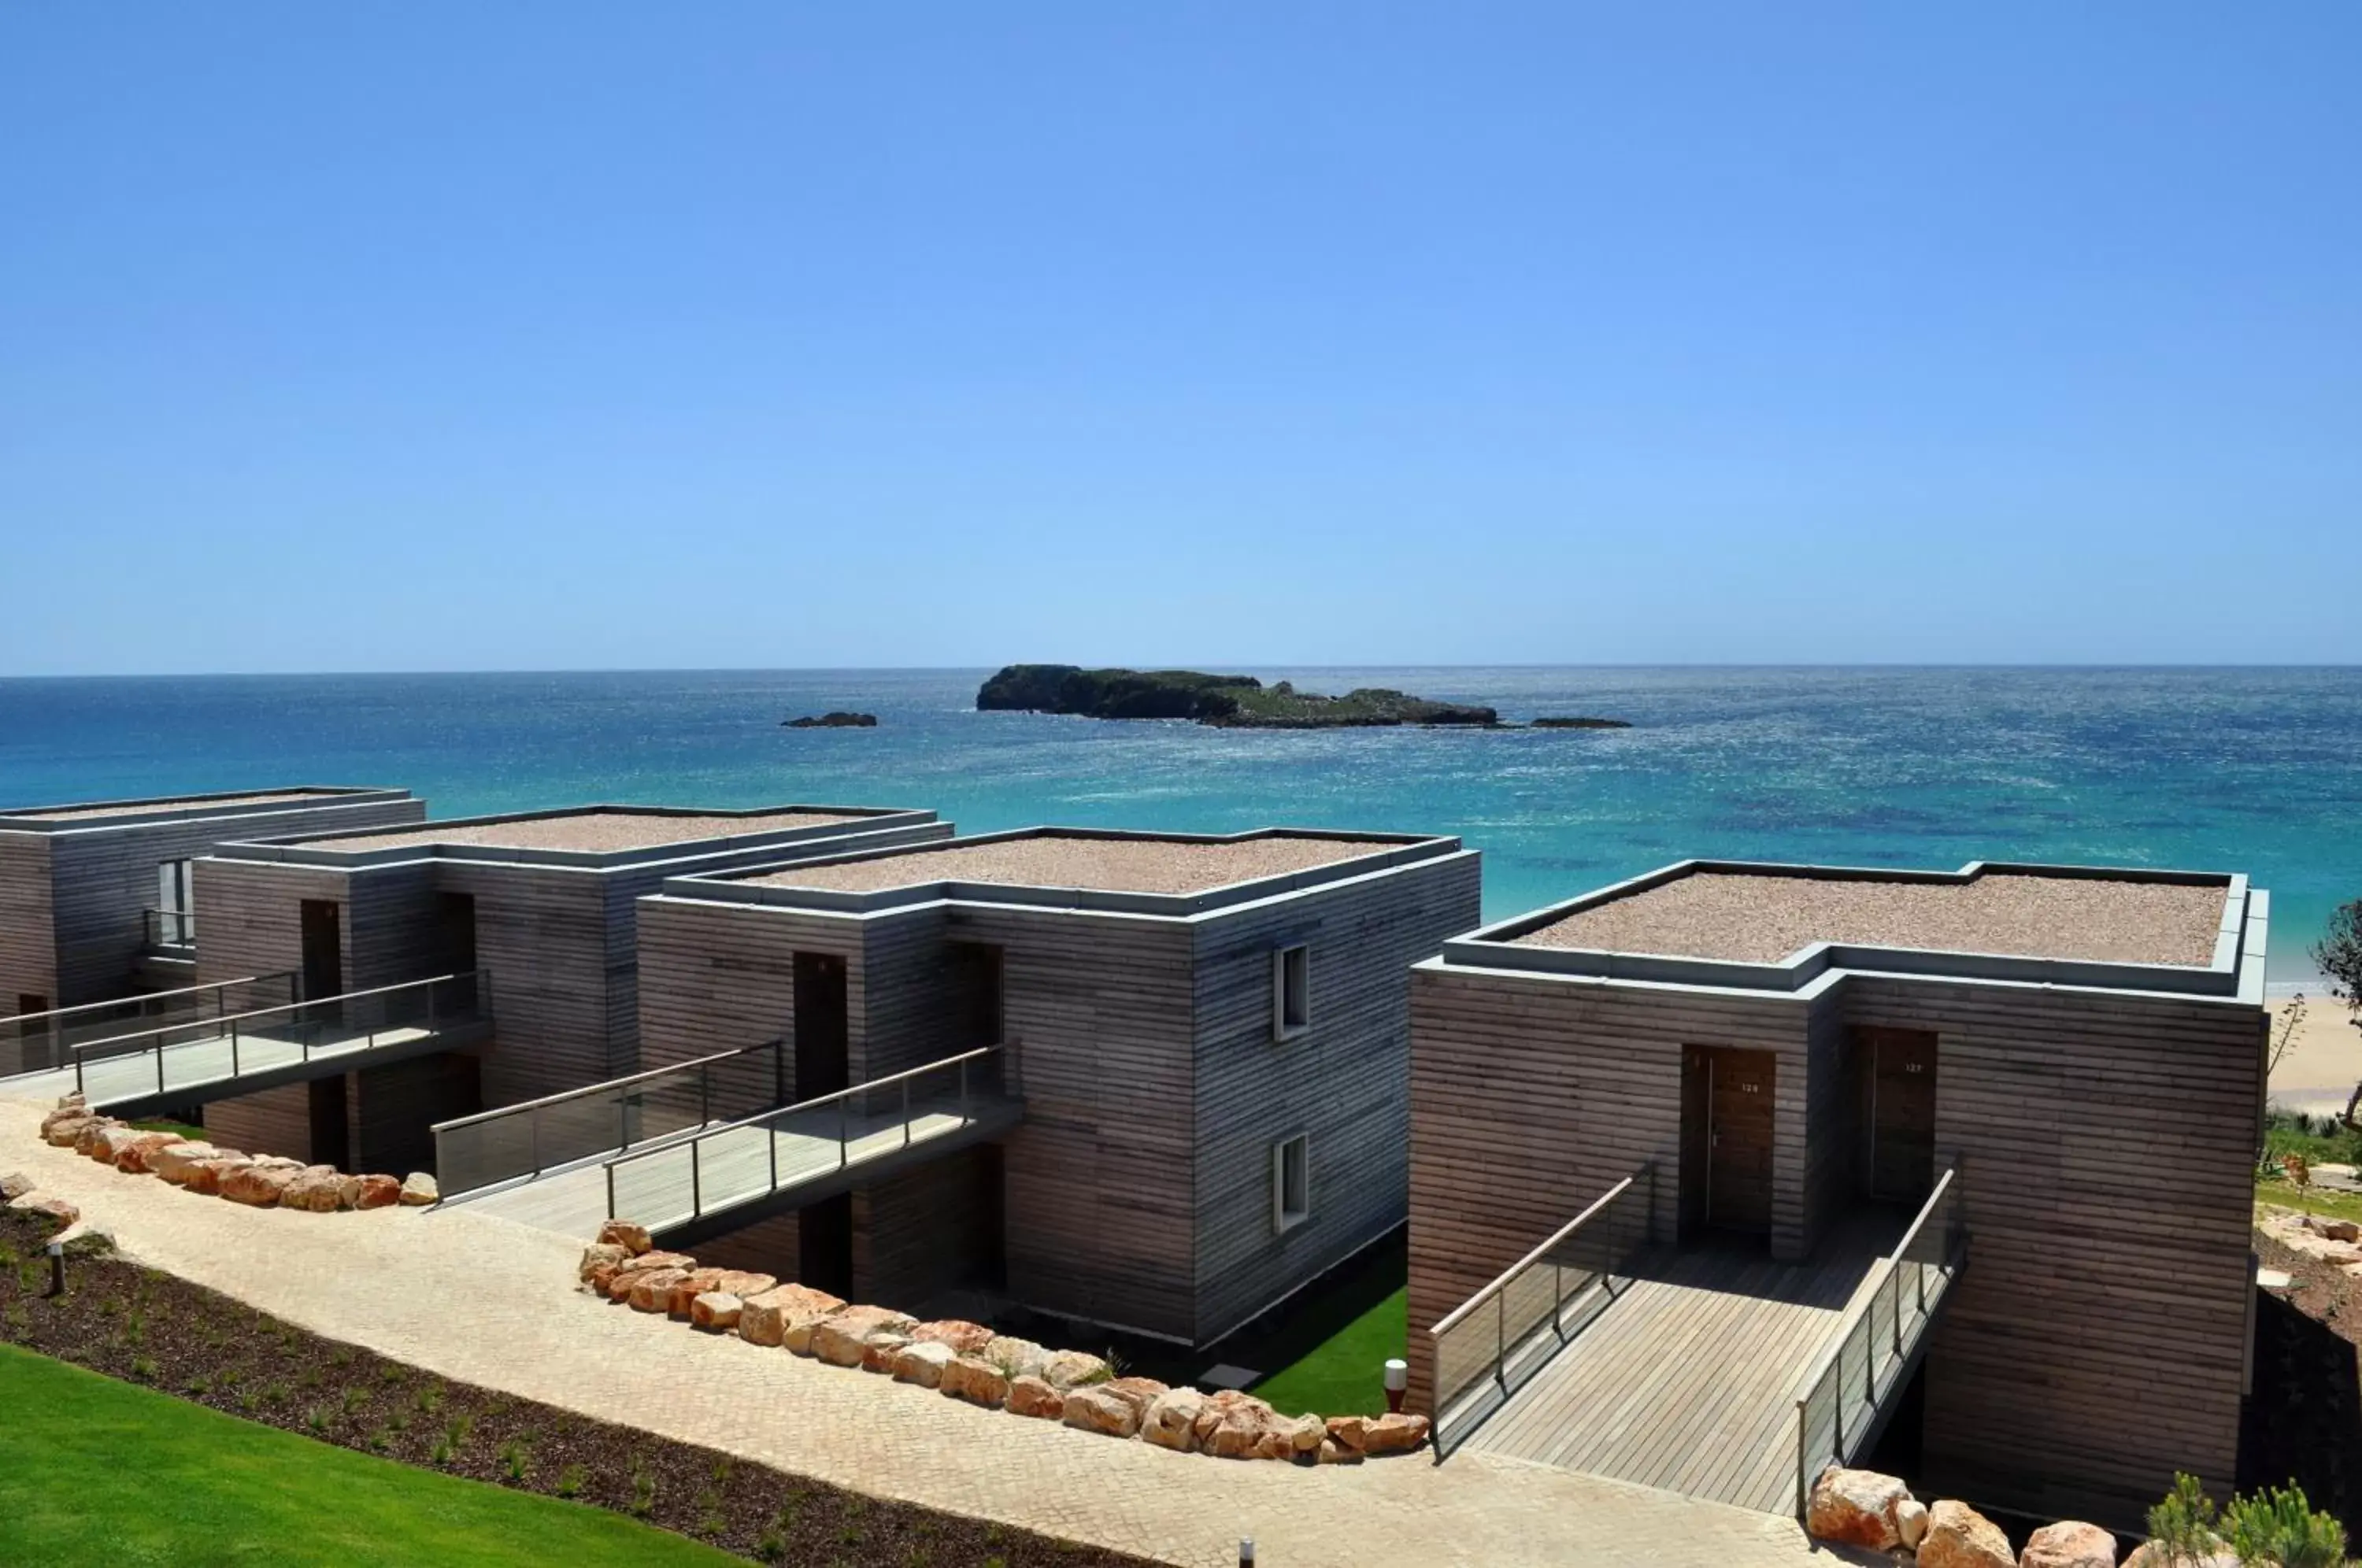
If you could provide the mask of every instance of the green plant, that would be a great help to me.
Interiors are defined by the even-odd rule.
[[[2220,1544],[2214,1529],[2218,1510],[2194,1475],[2177,1472],[2171,1491],[2147,1513],[2148,1541],[2161,1560],[2161,1568],[2199,1568]]]
[[[372,1452],[383,1453],[390,1445],[390,1438],[386,1429],[381,1426],[370,1432],[367,1441],[367,1445]]]
[[[326,1413],[319,1407],[307,1408],[304,1417],[304,1422],[307,1428],[315,1432],[324,1431],[327,1424]]]
[[[777,1529],[767,1529],[760,1537],[754,1551],[758,1560],[767,1562],[779,1562],[785,1560],[787,1550],[787,1540]]]
[[[454,1449],[447,1438],[437,1437],[430,1451],[430,1463],[437,1466],[448,1465],[454,1456]]]
[[[275,1381],[265,1388],[263,1397],[266,1401],[274,1406],[285,1403],[289,1397],[289,1390],[286,1384]]]
[[[211,1385],[207,1378],[201,1375],[191,1378],[185,1384],[185,1392],[192,1397],[201,1397],[209,1391]]]
[[[445,1393],[443,1386],[438,1384],[429,1384],[419,1387],[415,1397],[416,1407],[421,1413],[431,1416],[437,1412],[444,1402]]]
[[[154,1381],[159,1374],[159,1365],[152,1358],[142,1356],[134,1359],[131,1369],[134,1376],[143,1381]]]
[[[359,1410],[369,1399],[369,1391],[362,1386],[351,1386],[343,1390],[341,1400],[342,1410],[348,1416]]]
[[[462,1447],[472,1431],[473,1420],[471,1416],[462,1413],[447,1423],[443,1441],[454,1453]]]
[[[524,1444],[517,1440],[511,1440],[501,1447],[497,1455],[502,1466],[511,1482],[521,1483],[525,1479],[528,1469],[528,1452]]]
[[[632,1491],[626,1510],[635,1518],[646,1518],[653,1512],[656,1494],[656,1484],[652,1475],[635,1461],[632,1475]]]
[[[2345,1537],[2342,1525],[2331,1515],[2312,1511],[2301,1487],[2290,1486],[2236,1497],[2222,1515],[2224,1537],[2244,1568],[2339,1568],[2345,1562]]]
[[[260,1400],[257,1394],[250,1390],[238,1395],[237,1404],[241,1412],[251,1414],[259,1408]]]
[[[562,1498],[572,1498],[578,1496],[583,1489],[586,1480],[586,1474],[583,1466],[577,1463],[567,1465],[561,1472],[555,1485],[555,1495]]]

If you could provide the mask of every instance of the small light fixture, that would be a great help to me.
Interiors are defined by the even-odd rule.
[[[1397,1358],[1388,1358],[1384,1364],[1384,1383],[1389,1412],[1400,1413],[1406,1397],[1407,1372],[1407,1361]]]
[[[1254,1542],[1252,1538],[1242,1538],[1239,1548],[1239,1559],[1240,1568],[1253,1568],[1255,1561],[1255,1551]]]
[[[64,1245],[61,1240],[51,1240],[46,1249],[50,1264],[50,1293],[52,1297],[62,1296],[66,1290],[63,1267]]]

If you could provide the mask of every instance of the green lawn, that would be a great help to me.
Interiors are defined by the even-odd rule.
[[[740,1559],[602,1510],[421,1471],[243,1420],[5,1345],[0,1352],[0,1562],[97,1562],[194,1568],[236,1565],[322,1564],[343,1568],[530,1568],[530,1564],[721,1566]]]
[[[1289,1305],[1276,1324],[1218,1346],[1221,1359],[1266,1372],[1252,1391],[1284,1413],[1374,1414],[1385,1410],[1382,1364],[1407,1353],[1407,1246],[1400,1232],[1372,1248]]]

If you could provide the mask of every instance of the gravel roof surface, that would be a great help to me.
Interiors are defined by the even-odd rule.
[[[458,826],[429,823],[405,830],[308,841],[304,847],[337,850],[369,850],[398,845],[440,844],[492,847],[607,852],[863,820],[837,813],[782,812],[756,815],[674,815],[608,811],[592,811],[506,822]]]
[[[756,879],[764,884],[866,891],[946,880],[1154,894],[1190,894],[1260,878],[1286,875],[1382,852],[1396,846],[1389,843],[1278,835],[1230,843],[1161,839],[1108,839],[1052,834],[930,849],[832,865],[786,868]]]
[[[1962,885],[1701,872],[1583,911],[1515,939],[1516,944],[1673,955],[1760,963],[1782,961],[1806,944],[1822,942],[2077,959],[2202,966],[2211,962],[2226,896],[2224,888],[1992,873]]]
[[[38,808],[0,808],[0,817],[18,817],[57,820],[182,813],[193,810],[250,805],[292,805],[308,801],[340,799],[340,792],[325,790],[295,790],[202,800],[163,801],[137,805],[102,805]]]

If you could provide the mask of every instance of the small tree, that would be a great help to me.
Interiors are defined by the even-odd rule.
[[[2344,1527],[2332,1515],[2313,1512],[2301,1487],[2289,1486],[2235,1498],[2223,1515],[2225,1539],[2244,1568],[2339,1568],[2345,1561]]]
[[[2350,1023],[2362,1031],[2362,898],[2344,903],[2333,913],[2323,938],[2311,951],[2313,960],[2329,981],[2331,995],[2346,1005]],[[2342,1119],[2348,1128],[2362,1132],[2362,1084],[2357,1084]]]
[[[2148,1541],[2161,1568],[2202,1568],[2222,1544],[2215,1531],[2216,1507],[2194,1475],[2177,1472],[2172,1490],[2147,1513]]]

